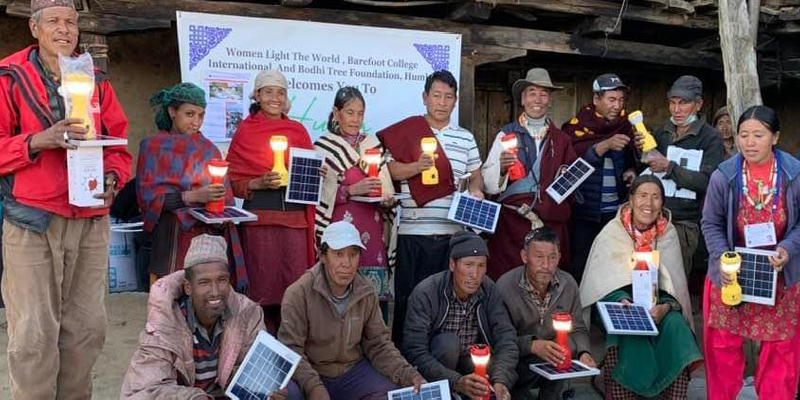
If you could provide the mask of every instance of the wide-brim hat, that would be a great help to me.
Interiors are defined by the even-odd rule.
[[[554,85],[547,70],[540,68],[532,68],[527,73],[525,79],[520,79],[515,82],[512,87],[512,92],[515,99],[520,100],[522,92],[527,88],[532,85],[538,86],[544,88],[554,90],[561,90],[565,87]]]

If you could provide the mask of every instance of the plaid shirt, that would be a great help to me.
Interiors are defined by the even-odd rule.
[[[553,274],[552,279],[548,287],[547,293],[545,293],[543,298],[530,282],[528,278],[527,273],[523,273],[519,283],[520,286],[533,302],[537,308],[539,313],[540,323],[542,325],[553,294],[560,284],[556,274]]]
[[[477,299],[477,295],[473,295],[462,303],[453,292],[451,297],[449,297],[449,305],[442,329],[445,332],[450,332],[454,333],[459,337],[461,344],[461,354],[468,354],[470,346],[478,342],[479,331],[476,311]]]
[[[200,325],[196,317],[194,309],[190,297],[184,296],[180,301],[180,308],[186,318],[189,329],[193,335],[193,355],[195,363],[195,370],[196,376],[194,387],[200,388],[213,397],[220,397],[224,395],[224,389],[216,383],[219,356],[224,319],[230,316],[229,311],[227,309],[222,317],[218,320],[213,329],[211,337],[208,336],[207,330]]]

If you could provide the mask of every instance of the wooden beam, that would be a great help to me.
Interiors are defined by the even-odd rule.
[[[691,41],[686,42],[681,45],[682,49],[683,48],[700,51],[716,50],[720,48],[720,41],[718,33],[714,34],[706,37]]]
[[[724,73],[727,89],[727,106],[732,121],[737,121],[745,108],[753,105],[762,104],[757,66],[756,53],[751,31],[746,0],[719,0],[718,8],[721,44],[724,66]]]
[[[607,34],[616,36],[621,34],[622,20],[617,23],[617,19],[615,18],[604,16],[598,16],[600,17],[587,18],[578,28],[576,33],[582,36],[587,36],[600,34],[603,35]]]
[[[463,35],[462,44],[486,45],[545,52],[603,57],[612,59],[633,60],[660,64],[717,69],[721,68],[719,57],[715,54],[672,47],[618,40],[610,40],[575,38],[567,34],[556,32],[508,27],[463,24],[437,19],[378,13],[356,12],[344,13],[338,10],[303,8],[291,8],[261,4],[195,0],[90,0],[90,9],[94,11],[156,20],[162,22],[174,20],[176,10],[211,13],[345,24],[459,33]]]
[[[620,13],[621,3],[599,0],[564,0],[554,1],[532,0],[472,0],[478,2],[496,5],[505,5],[522,7],[536,10],[581,15],[617,17]],[[649,7],[628,4],[622,19],[628,20],[639,21],[663,25],[680,26],[688,28],[707,29],[717,29],[717,21],[713,18],[703,15],[688,16],[676,14],[660,12]]]
[[[447,19],[452,21],[463,22],[468,22],[485,21],[489,19],[492,11],[492,7],[486,4],[478,3],[465,3],[456,6],[453,10],[449,12]]]
[[[588,39],[555,32],[500,28],[496,29],[485,29],[481,27],[476,27],[472,30],[471,37],[473,43],[487,44],[538,51],[591,56],[613,59],[648,62],[661,64],[716,69],[721,69],[721,63],[719,57],[712,53],[651,44],[633,42],[618,40]]]
[[[134,16],[124,16],[108,14],[100,14],[85,12],[79,12],[79,18],[78,23],[80,32],[89,32],[104,35],[117,32],[163,28],[169,28],[171,25],[169,20],[156,20],[145,18],[141,18]],[[6,14],[14,16],[28,18],[30,17],[30,1],[14,1],[6,6]]]

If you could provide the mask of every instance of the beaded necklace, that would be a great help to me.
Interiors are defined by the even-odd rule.
[[[777,208],[777,202],[778,184],[777,165],[778,161],[776,157],[771,165],[770,174],[770,181],[766,183],[760,180],[755,181],[758,187],[757,192],[754,196],[750,196],[750,191],[748,187],[748,182],[750,179],[749,168],[746,162],[743,161],[742,170],[742,191],[749,204],[759,211],[765,208],[770,201],[773,201],[772,209],[773,213]]]

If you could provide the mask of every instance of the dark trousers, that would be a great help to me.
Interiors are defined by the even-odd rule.
[[[366,358],[365,358],[341,376],[334,378],[328,378],[322,377],[323,384],[329,395],[332,400],[373,400],[386,399],[389,391],[397,389],[398,387],[377,371]],[[305,399],[301,389],[293,379],[288,386],[288,395],[287,400],[301,400]]]
[[[566,380],[557,380],[551,381],[537,374],[530,369],[530,365],[543,362],[543,360],[535,356],[529,356],[520,359],[516,369],[518,379],[511,391],[511,398],[523,400],[530,398],[529,392],[533,389],[539,389],[538,400],[560,400],[565,384]]]
[[[404,322],[406,315],[408,299],[416,285],[429,276],[447,269],[449,264],[449,236],[439,236],[399,235],[397,247],[397,264],[395,271],[394,295],[395,299],[392,336],[397,348],[402,348],[402,342]]]
[[[593,241],[605,225],[615,217],[616,213],[606,213],[601,215],[600,221],[593,221],[578,219],[572,219],[570,230],[571,239],[572,267],[571,274],[579,285],[582,277]]]
[[[455,371],[463,375],[467,375],[474,372],[474,367],[470,355],[461,353],[461,343],[459,337],[454,333],[448,332],[438,334],[432,338],[430,345],[431,355],[447,368]],[[441,379],[441,377],[424,377],[429,381],[433,381]]]

